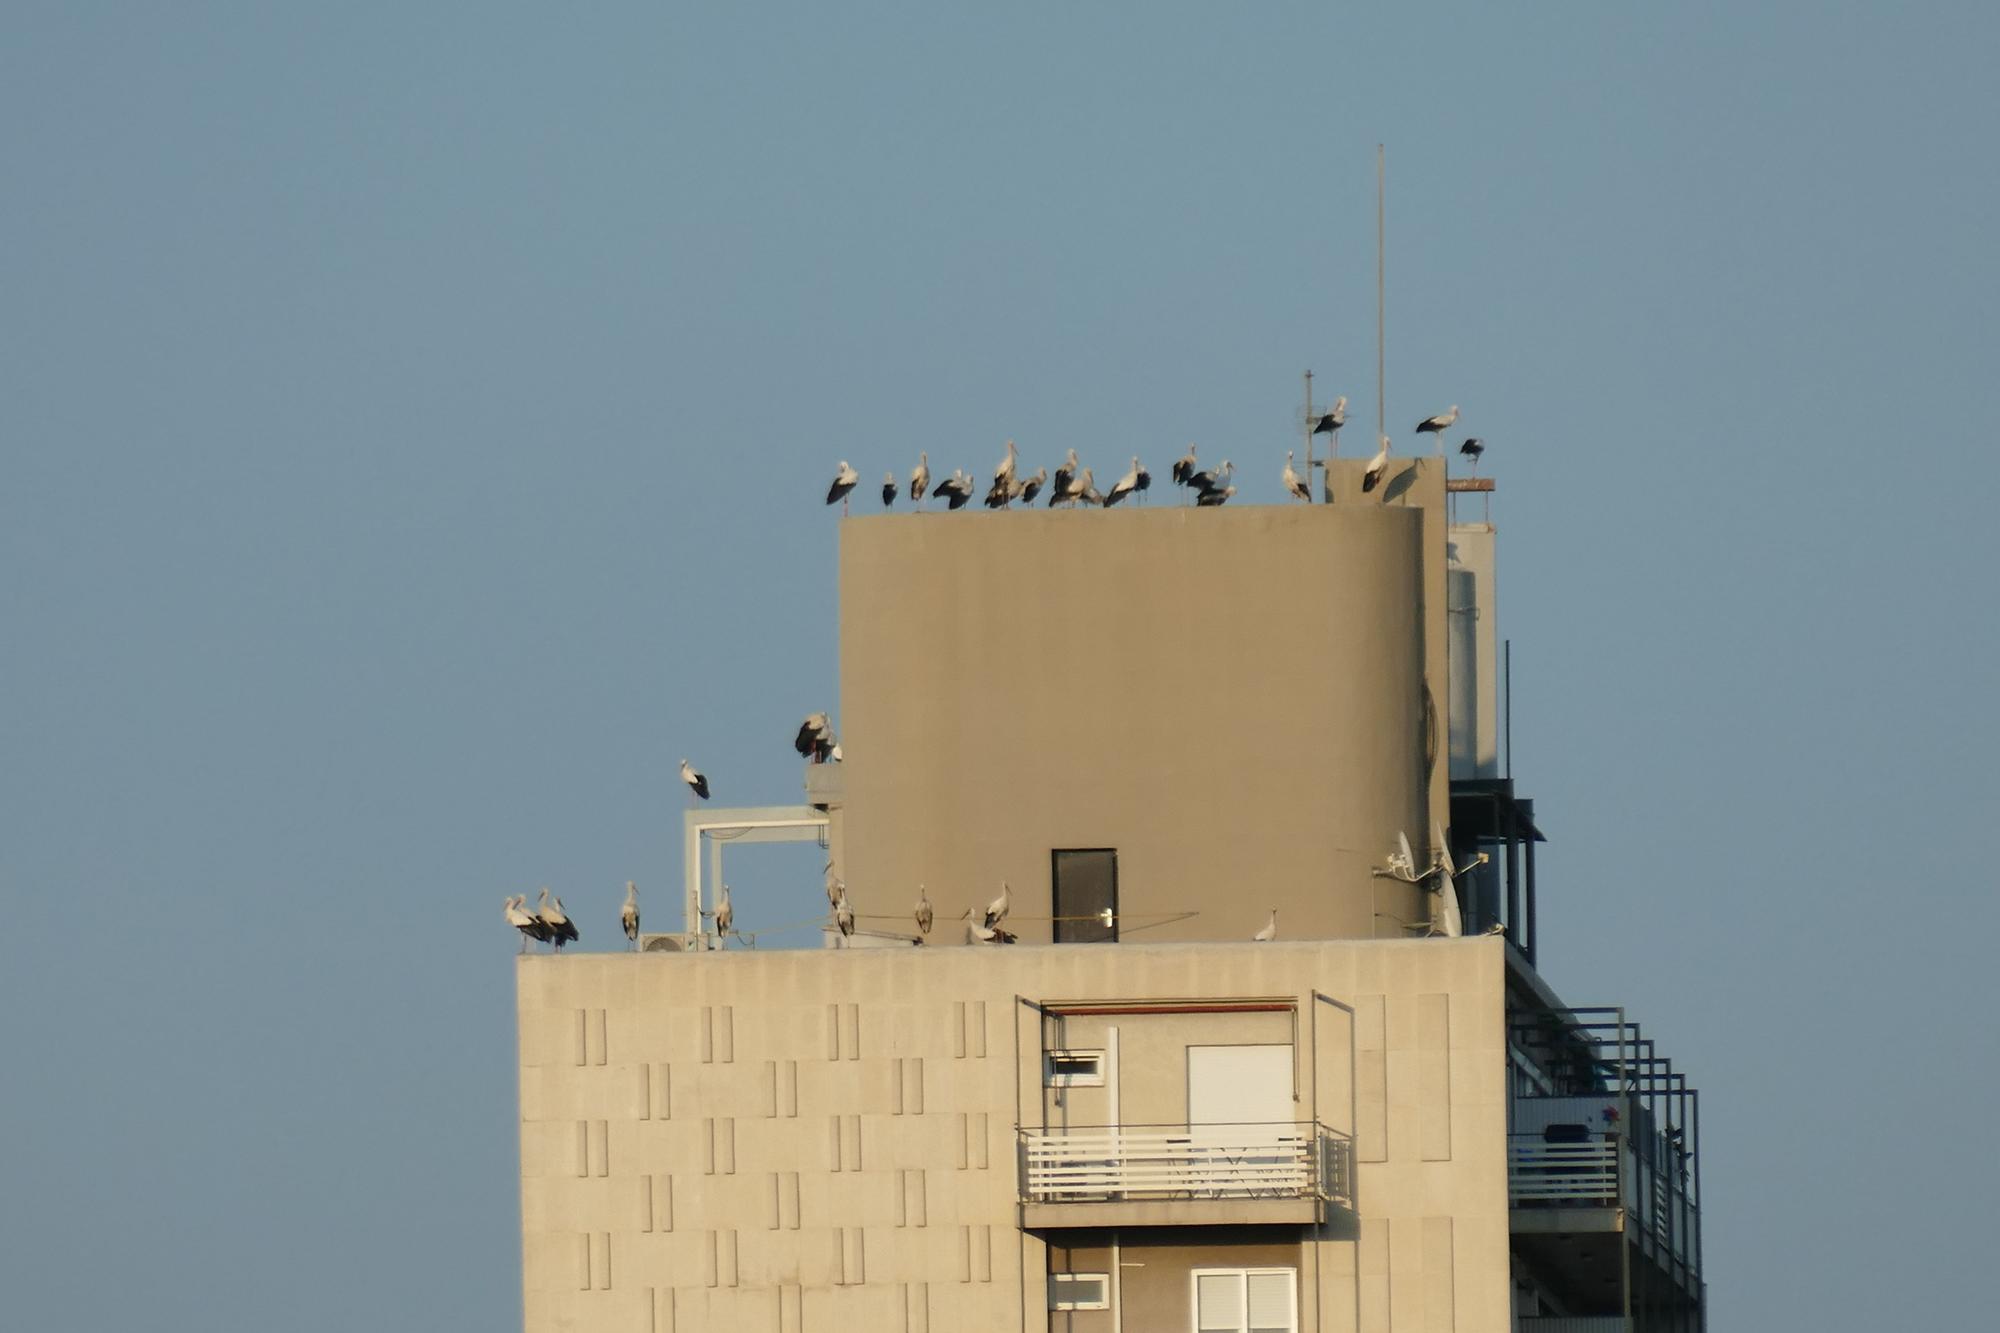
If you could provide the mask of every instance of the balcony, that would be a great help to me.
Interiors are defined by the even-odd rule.
[[[1347,1137],[1311,1121],[1268,1124],[1200,1125],[1131,1125],[1019,1131],[1018,1155],[1022,1222],[1027,1228],[1290,1223],[1318,1223],[1330,1208],[1351,1208],[1351,1145]]]

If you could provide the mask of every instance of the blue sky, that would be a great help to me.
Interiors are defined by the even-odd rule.
[[[1501,483],[1503,632],[1514,641],[1516,770],[1554,840],[1542,864],[1545,973],[1573,1003],[1626,1003],[1704,1089],[1712,1328],[1969,1326],[1983,1309],[1984,1203],[2000,1186],[1985,1115],[1995,1099],[1991,948],[1995,615],[1977,486],[1991,468],[1979,406],[1995,369],[1996,12],[1970,5],[1013,5],[970,16],[931,6],[15,5],[0,56],[0,903],[13,930],[0,1004],[13,1071],[0,1085],[0,1283],[22,1328],[503,1328],[519,1323],[510,953],[499,897],[553,883],[600,946],[628,877],[663,911],[679,845],[676,760],[695,757],[727,800],[790,800],[796,719],[835,700],[832,468],[988,467],[1011,436],[1033,467],[1074,444],[1104,472],[1136,450],[1160,469],[1190,438],[1239,463],[1244,501],[1274,502],[1303,368],[1374,420],[1374,155],[1388,144],[1388,418],[1394,430],[1457,402]],[[797,891],[745,875],[738,904]]]

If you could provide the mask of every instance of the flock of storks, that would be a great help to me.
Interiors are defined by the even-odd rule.
[[[1047,488],[1049,506],[1089,504],[1109,508],[1134,495],[1142,501],[1151,484],[1151,474],[1134,455],[1129,470],[1105,493],[1096,488],[1091,468],[1082,466],[1073,447]],[[527,910],[525,893],[505,899],[504,918],[521,933],[524,952],[530,942],[550,944],[557,952],[580,937],[559,896],[543,887],[535,911]],[[1202,508],[1222,505],[1236,494],[1231,461],[1202,469],[1192,443],[1169,474]],[[1010,439],[983,501],[992,510],[1034,503],[1049,481],[1046,467],[1025,478],[1017,475],[1018,451]],[[927,451],[922,453],[908,481],[908,495],[921,508],[927,498],[944,498],[953,511],[970,502],[976,479],[958,468],[932,490]],[[837,762],[843,757],[826,712],[815,712],[803,720],[793,744],[798,753],[813,763]],[[1001,927],[1011,910],[1011,889],[1003,882],[1001,892],[976,919],[968,908],[965,918],[970,939],[991,943],[1014,943],[1016,937]],[[834,923],[843,936],[853,935],[856,921],[843,884],[828,866],[827,892]],[[1312,434],[1332,434],[1337,449],[1339,431],[1346,423],[1347,397],[1341,396],[1327,412],[1312,418]],[[1379,450],[1364,471],[1362,492],[1371,493],[1383,479],[1391,452],[1391,439],[1382,435]],[[844,459],[827,494],[827,504],[845,503],[861,477]],[[638,941],[640,919],[636,885],[628,880],[620,920],[628,941]],[[1280,480],[1287,494],[1310,503],[1310,484],[1294,470],[1295,451],[1288,451]],[[912,913],[919,932],[910,942],[921,945],[933,927],[934,911],[922,885]],[[733,927],[733,909],[726,884],[722,886],[712,916],[717,935],[727,936]],[[707,777],[682,758],[679,775],[696,798],[707,801],[711,794]],[[1459,419],[1458,406],[1417,423],[1415,433],[1440,436]],[[1466,438],[1457,451],[1476,467],[1485,447],[1480,438]],[[894,504],[902,490],[892,472],[886,473],[880,494],[885,508]],[[1266,942],[1276,937],[1275,908],[1268,923],[1253,938]]]
[[[1129,497],[1142,504],[1153,478],[1135,454],[1128,471],[1105,492],[1097,488],[1091,467],[1082,466],[1073,447],[1051,478],[1045,466],[1026,476],[1018,475],[1018,450],[1010,439],[985,492],[984,503],[988,509],[1010,508],[1017,503],[1032,505],[1046,490],[1048,507],[1090,505],[1109,509]],[[1172,480],[1201,507],[1221,506],[1236,494],[1232,463],[1227,460],[1209,469],[1200,466],[1192,443],[1171,468]],[[944,499],[950,511],[970,503],[977,489],[977,477],[956,468],[933,487],[927,452],[922,452],[906,483],[909,499],[921,509],[928,499]],[[826,504],[842,504],[844,514],[861,477],[848,461],[842,460],[827,493]],[[1312,418],[1312,435],[1331,434],[1338,449],[1338,433],[1346,423],[1347,399],[1342,395],[1329,410]],[[1373,492],[1385,475],[1392,447],[1386,434],[1363,474],[1363,493]],[[1288,451],[1280,482],[1287,493],[1302,501],[1311,502],[1310,478],[1301,478],[1294,468],[1295,451]],[[1441,437],[1459,418],[1458,406],[1419,422],[1414,432]],[[884,508],[893,507],[904,489],[892,471],[885,472],[880,493]],[[1458,452],[1476,465],[1486,446],[1478,437],[1462,441]]]

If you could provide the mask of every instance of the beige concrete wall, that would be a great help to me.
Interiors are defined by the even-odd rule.
[[[1428,510],[1403,503],[867,517],[841,524],[842,713],[847,795],[840,853],[851,899],[862,914],[903,920],[921,882],[938,908],[941,942],[964,938],[948,919],[987,902],[1006,879],[1018,895],[1012,925],[1026,942],[1049,939],[1051,848],[1117,847],[1122,934],[1126,940],[1247,939],[1277,905],[1286,938],[1398,936],[1430,913],[1420,894],[1370,875],[1405,829],[1421,853],[1444,796],[1442,755],[1427,773],[1426,618],[1434,604],[1442,643],[1442,582],[1433,601],[1422,553]]]
[[[1391,459],[1382,484],[1367,494],[1360,490],[1368,458],[1331,460],[1325,472],[1325,492],[1332,508],[1350,513],[1370,509],[1415,511],[1420,518],[1423,567],[1420,577],[1424,685],[1434,713],[1426,755],[1431,819],[1442,824],[1449,819],[1448,727],[1448,639],[1446,577],[1446,546],[1449,524],[1444,457],[1431,453]],[[1412,841],[1422,842],[1413,829]]]
[[[1301,1114],[1356,1130],[1357,1206],[1314,1237],[1284,1243],[1299,1254],[1307,1330],[1501,1332],[1507,1325],[1507,1219],[1504,1154],[1503,959],[1496,939],[1205,945],[1139,945],[525,957],[518,962],[524,1283],[528,1331],[875,1330],[968,1333],[1045,1327],[1047,1253],[1042,1239],[1016,1230],[1015,1124],[1039,1111],[1042,1018],[1020,998],[1042,1003],[1175,997],[1289,998],[1301,1015]],[[1159,1239],[1165,1251],[1218,1255],[1206,1230]]]

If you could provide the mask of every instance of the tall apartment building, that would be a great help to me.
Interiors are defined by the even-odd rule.
[[[689,812],[686,927],[633,953],[524,957],[518,966],[526,1328],[657,1333],[744,1329],[785,1333],[1162,1333],[1606,1333],[1703,1328],[1696,1093],[1621,1009],[1567,1007],[1536,970],[1535,811],[1500,768],[1493,528],[1452,521],[1442,459],[1400,460],[1383,494],[1360,494],[1357,463],[1332,464],[1322,505],[862,517],[841,523],[841,763],[810,767],[802,806]],[[860,926],[821,949],[722,949],[704,924],[725,848],[796,836],[824,840]],[[967,929],[1006,882],[1014,943],[977,941]],[[910,913],[921,885],[938,918],[923,945]]]

